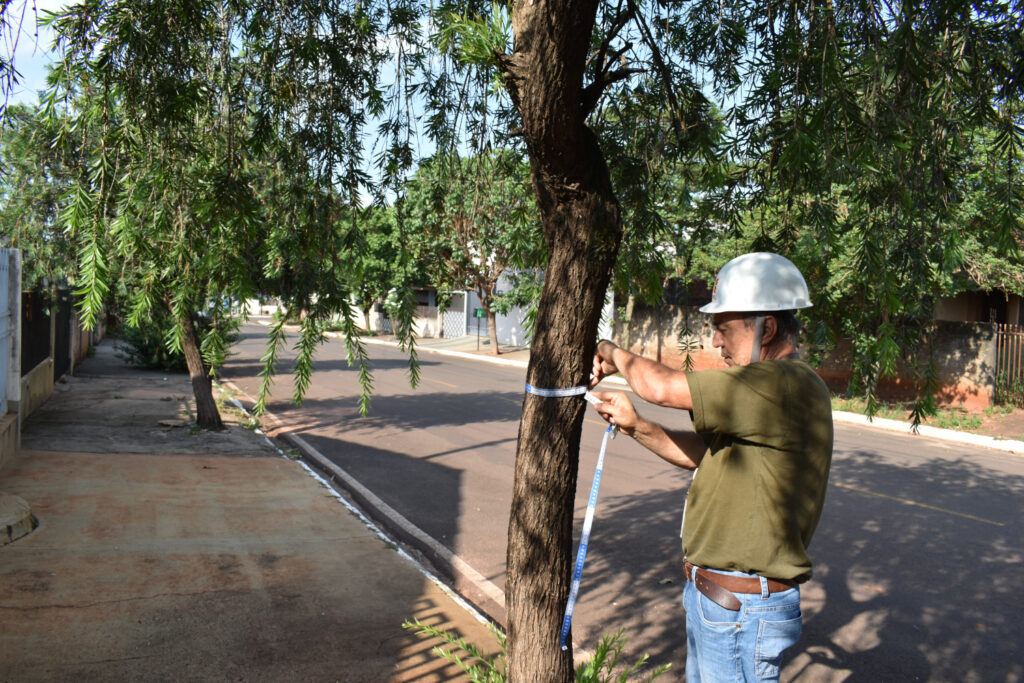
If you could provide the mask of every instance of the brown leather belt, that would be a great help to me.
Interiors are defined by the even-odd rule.
[[[758,577],[745,577],[715,573],[698,567],[695,576],[695,587],[707,597],[724,608],[731,610],[737,610],[741,607],[741,603],[734,593],[749,594],[758,594],[762,593],[761,582]],[[791,589],[797,584],[792,580],[766,579],[769,593],[776,593]],[[686,579],[689,580],[695,566],[688,561],[684,560],[683,566]]]

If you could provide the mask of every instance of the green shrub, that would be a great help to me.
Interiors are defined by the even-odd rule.
[[[170,347],[167,340],[173,336],[173,322],[169,313],[162,311],[153,315],[153,319],[147,325],[140,327],[121,326],[118,332],[119,340],[115,345],[117,355],[135,367],[166,372],[187,372],[187,364],[183,353]],[[204,366],[208,372],[212,363],[215,368],[222,364],[225,358],[222,349],[228,348],[238,337],[239,320],[231,318],[221,318],[216,326],[220,333],[213,336],[214,325],[210,318],[198,314],[194,320],[204,356]]]

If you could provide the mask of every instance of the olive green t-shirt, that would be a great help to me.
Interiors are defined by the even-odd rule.
[[[833,430],[829,390],[811,367],[799,360],[770,360],[727,369],[694,372],[687,375],[693,399],[693,425],[710,445],[696,471],[686,501],[683,530],[683,547],[686,558],[698,566],[754,573],[765,577],[803,581],[811,577],[812,564],[806,551],[822,511],[832,454]]]

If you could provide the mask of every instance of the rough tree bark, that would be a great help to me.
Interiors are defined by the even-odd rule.
[[[183,317],[182,322],[184,333],[182,341],[182,347],[191,380],[196,406],[197,424],[201,429],[223,430],[223,424],[213,396],[211,379],[203,364],[200,349],[198,336],[191,313],[187,312]]]
[[[622,232],[621,219],[606,164],[593,132],[586,125],[581,99],[585,63],[597,6],[596,0],[516,0],[513,10],[514,53],[503,58],[506,83],[523,120],[523,131],[530,158],[532,179],[550,256],[533,337],[527,382],[543,388],[563,388],[584,384],[588,378],[600,314]],[[524,400],[515,467],[515,479],[508,538],[506,595],[509,641],[509,681],[573,681],[572,649],[561,651],[558,638],[571,579],[573,514],[581,427],[586,404],[581,398],[542,398],[527,394]]]

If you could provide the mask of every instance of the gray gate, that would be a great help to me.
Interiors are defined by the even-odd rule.
[[[467,334],[466,323],[466,294],[462,292],[452,292],[451,301],[449,307],[444,311],[442,324],[443,328],[442,336],[449,339],[461,337]]]

